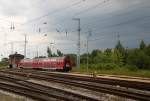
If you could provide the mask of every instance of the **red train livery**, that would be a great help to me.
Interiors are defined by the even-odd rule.
[[[11,63],[10,62],[10,66],[16,66],[18,68],[26,68],[41,69],[51,69],[55,70],[68,71],[72,69],[72,66],[71,61],[69,56],[64,56],[62,57],[57,57],[45,58],[29,59],[20,59],[20,61],[16,63],[17,62],[13,62],[15,63],[15,65]]]
[[[58,57],[46,58],[32,59],[24,59],[19,62],[18,67],[21,68],[28,68],[43,69],[49,69],[62,70],[67,71],[71,70],[71,66],[72,68],[71,63],[71,62],[69,58],[70,57],[65,56],[63,57]]]

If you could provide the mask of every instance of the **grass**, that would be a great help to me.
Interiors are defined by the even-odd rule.
[[[96,67],[92,66],[95,68],[89,67],[88,72],[85,64],[84,66],[83,63],[80,67],[80,69],[75,67],[71,72],[77,72],[86,74],[90,74],[96,72],[98,76],[99,75],[104,74],[112,75],[116,75],[129,76],[142,77],[146,77],[150,78],[150,70],[145,70],[139,69],[133,66],[129,66],[127,65],[128,66],[123,66],[113,65],[116,67],[110,67],[104,68],[105,66],[109,66],[110,65],[106,65],[103,67],[103,68],[99,66]]]
[[[0,68],[6,68],[9,64],[8,63],[4,63],[0,62]]]
[[[26,98],[17,97],[17,94],[16,96],[12,95],[8,95],[6,94],[0,93],[0,101],[26,101]]]

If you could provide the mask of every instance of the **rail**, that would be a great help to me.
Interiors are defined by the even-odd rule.
[[[12,75],[16,75],[32,78],[42,80],[49,81],[53,81],[59,83],[61,83],[73,86],[80,87],[91,90],[95,90],[94,91],[107,93],[121,96],[134,99],[139,100],[141,100],[150,101],[150,93],[138,92],[133,91],[135,90],[130,90],[126,88],[120,87],[109,85],[103,85],[100,83],[104,83],[102,82],[96,82],[100,79],[94,78],[94,79],[89,77],[85,78],[87,77],[73,76],[74,75],[69,76],[69,75],[59,77],[61,76],[58,74],[49,73],[49,75],[41,73],[40,72],[40,76],[39,73],[29,72],[31,73],[23,71],[22,72],[20,71],[2,71],[0,72],[7,73]],[[109,82],[111,82],[110,80]],[[125,87],[127,87],[126,85]],[[130,87],[132,87],[131,85]]]

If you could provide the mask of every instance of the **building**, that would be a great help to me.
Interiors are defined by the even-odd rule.
[[[18,54],[17,52],[14,54],[9,55],[9,66],[10,68],[17,67],[19,62],[20,62],[21,59],[24,59],[24,55]]]

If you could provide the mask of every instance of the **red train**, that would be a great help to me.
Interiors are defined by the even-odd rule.
[[[19,58],[18,60],[19,56],[20,55],[15,54],[13,55],[11,55],[9,56],[11,61],[10,62],[10,67],[25,68],[41,69],[49,69],[63,71],[68,71],[72,69],[72,66],[71,61],[69,56],[57,57],[45,58],[29,59],[21,59],[21,57],[19,62]]]

